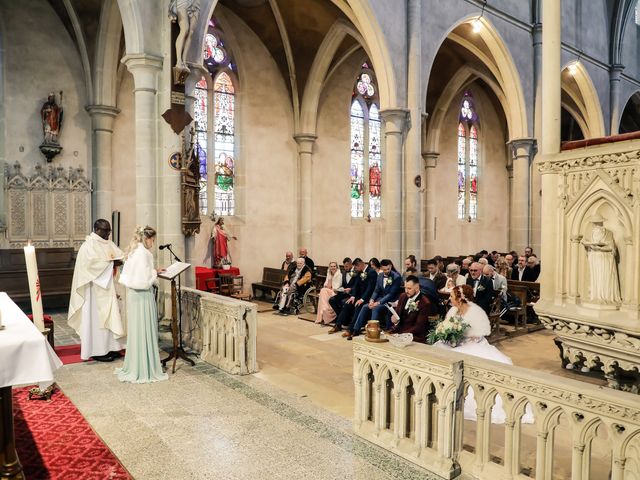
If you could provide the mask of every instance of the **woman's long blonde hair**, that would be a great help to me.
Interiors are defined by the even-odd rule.
[[[157,233],[155,229],[149,226],[141,227],[143,226],[137,226],[134,231],[134,233],[131,241],[125,252],[125,259],[137,248],[138,244],[142,243],[144,238],[154,238]]]

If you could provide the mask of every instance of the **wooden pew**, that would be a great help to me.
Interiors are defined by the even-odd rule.
[[[532,307],[539,298],[540,294],[540,284],[537,282],[528,282],[513,280],[507,280],[508,291],[519,298],[521,303],[521,310],[514,312],[516,319],[515,327],[518,331],[518,320],[522,319],[521,328],[525,331],[522,333],[526,333],[537,330],[543,327],[539,324],[527,325],[528,323],[532,323],[530,317],[535,317],[535,313]]]
[[[274,299],[281,287],[285,277],[286,271],[276,268],[264,267],[263,274],[261,282],[252,283],[253,298],[258,298],[257,291],[261,292],[261,297],[264,297],[265,293],[269,292]]]
[[[75,263],[75,252],[72,247],[66,248],[36,248],[36,257],[45,313],[48,309],[68,307]],[[1,249],[0,254],[0,291],[5,291],[16,304],[30,311],[30,295],[23,249]]]

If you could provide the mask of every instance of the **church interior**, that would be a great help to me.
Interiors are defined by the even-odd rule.
[[[0,478],[27,479],[437,479],[640,480],[640,0],[0,0],[0,353]],[[140,314],[162,379],[121,381],[138,347],[131,333]],[[469,319],[478,307],[488,330],[472,336],[473,320],[439,338],[448,319]],[[148,261],[153,281],[141,288],[131,278],[134,253]],[[94,319],[121,343],[98,353]],[[86,251],[108,252],[97,271]],[[420,333],[405,326],[417,316],[425,322]]]

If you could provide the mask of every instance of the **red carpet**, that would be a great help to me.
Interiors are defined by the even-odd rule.
[[[64,365],[71,364],[83,362],[80,356],[80,344],[75,344],[73,345],[59,346],[54,349],[56,353]]]
[[[58,390],[54,393],[51,402],[36,400],[28,401],[28,387],[13,389],[16,447],[27,480],[120,480],[132,478],[113,454],[91,428],[82,415],[68,398]]]

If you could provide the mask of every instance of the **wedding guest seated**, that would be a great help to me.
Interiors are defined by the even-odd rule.
[[[495,267],[497,272],[498,273],[503,276],[507,279],[510,279],[512,270],[505,257],[500,257],[496,263]]]
[[[418,273],[417,266],[417,260],[415,256],[416,255],[409,255],[409,256],[405,258],[404,263],[405,267],[405,271],[403,274],[403,279],[407,279],[405,278],[410,274],[409,272],[410,268],[415,276],[421,276],[421,273]]]
[[[531,263],[532,267],[528,266],[528,261],[524,255],[523,255],[518,258],[518,263],[517,268],[514,268],[512,272],[511,279],[521,281],[534,282],[538,279],[539,271],[535,267],[536,260],[535,256]]]
[[[514,260],[516,257],[512,256],[514,255],[510,253],[506,255],[505,256],[505,260],[510,270],[512,270],[514,264]]]
[[[342,285],[342,278],[343,276],[338,266],[337,262],[334,261],[329,263],[329,266],[325,282],[318,296],[318,301],[316,323],[321,323],[325,325],[330,323],[334,320],[336,315],[332,308],[329,305],[330,298],[334,296],[337,291]]]
[[[488,259],[484,257],[480,257],[477,262],[484,266],[489,265]]]
[[[359,314],[349,326],[349,330],[343,334],[349,340],[354,336],[359,335],[361,330],[369,319],[374,320],[380,320],[386,331],[391,327],[390,322],[386,322],[388,310],[386,304],[396,301],[400,295],[402,278],[400,274],[396,271],[391,260],[384,259],[380,262],[382,271],[378,276],[375,289],[368,303],[361,308]]]
[[[335,291],[333,296],[329,300],[329,306],[333,311],[335,315],[339,314],[345,302],[350,296],[358,275],[364,270],[365,264],[360,258],[356,258],[353,262],[348,256],[343,259],[343,266],[342,281],[340,287]],[[356,268],[356,264],[362,264],[359,270]]]
[[[412,333],[414,342],[426,343],[426,337],[429,326],[428,318],[431,312],[432,308],[430,301],[421,291],[418,277],[411,275],[405,279],[404,293],[400,295],[397,305],[394,309],[397,315],[393,315],[391,320],[393,325],[388,333]]]
[[[285,259],[282,263],[281,268],[281,270],[289,271],[288,270],[292,263],[294,263],[294,259],[293,252],[288,251],[285,255]]]
[[[483,275],[488,278],[492,280],[493,284],[493,288],[496,292],[505,302],[507,298],[507,291],[508,287],[506,278],[498,273],[491,265],[486,265],[483,270]]]
[[[450,293],[452,289],[456,286],[466,284],[466,278],[459,273],[459,269],[458,265],[454,263],[450,263],[446,268],[447,280],[444,287],[438,291],[445,293]]]
[[[498,259],[500,258],[500,254],[495,250],[493,250],[488,257],[489,265],[494,266],[495,266]]]
[[[467,277],[469,273],[469,268],[472,262],[472,258],[467,257],[466,258],[462,260],[462,265],[460,271],[460,275]]]
[[[495,293],[493,287],[493,283],[491,279],[486,277],[482,274],[484,266],[478,262],[474,262],[469,269],[470,273],[466,283],[468,286],[472,287],[475,298],[475,303],[481,307],[487,314],[489,314],[492,302],[495,297]]]
[[[299,252],[299,258],[303,258],[304,261],[306,265],[312,273],[313,276],[315,273],[315,266],[314,261],[310,258],[308,257],[308,253],[307,248],[300,247]]]
[[[426,277],[434,282],[437,290],[442,289],[445,285],[447,279],[445,275],[438,270],[437,263],[437,259],[431,259],[427,261],[427,273]]]
[[[525,248],[524,253],[524,255],[528,260],[529,256],[533,255],[533,251],[532,247],[529,246]]]
[[[368,303],[374,291],[380,269],[380,263],[377,258],[372,258],[367,266],[361,259],[354,260],[354,267],[355,279],[349,297],[343,301],[341,308],[336,318],[334,327],[327,333],[332,334],[341,331],[343,325],[350,325],[355,317],[356,319],[362,307]]]
[[[312,275],[310,269],[305,263],[305,259],[301,257],[296,260],[296,263],[291,265],[285,277],[281,291],[279,303],[273,306],[278,309],[281,314],[286,314],[290,313],[291,302],[295,294],[300,298],[304,294],[311,284]]]
[[[442,273],[444,273],[445,269],[444,260],[440,255],[437,255],[433,258],[436,262],[436,266],[438,271]]]
[[[526,281],[537,282],[540,272],[540,266],[538,262],[537,256],[535,254],[531,254],[527,259],[526,265],[527,265],[528,272],[525,272]]]

